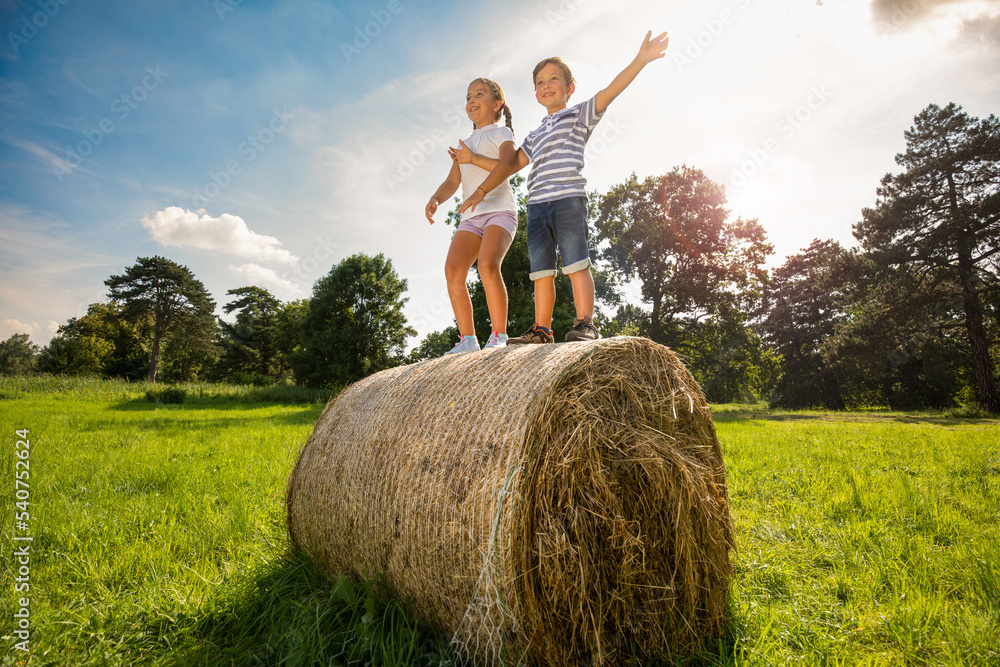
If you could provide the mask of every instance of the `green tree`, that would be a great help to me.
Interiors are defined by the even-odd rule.
[[[975,399],[975,383],[968,361],[968,349],[961,306],[947,299],[951,287],[941,286],[936,290],[914,292],[914,282],[907,267],[878,267],[867,255],[854,253],[851,258],[856,268],[852,285],[845,290],[846,316],[834,325],[832,334],[822,342],[822,356],[825,363],[838,372],[844,397],[848,405],[887,405],[894,409],[944,408]],[[899,303],[907,303],[906,309],[898,307]]]
[[[814,240],[808,248],[797,254],[788,257],[783,265],[772,272],[766,292],[767,314],[762,323],[765,340],[780,357],[780,377],[775,388],[772,403],[777,406],[793,408],[821,406],[831,409],[846,408],[841,374],[823,358],[823,345],[834,333],[836,326],[847,318],[850,307],[849,287],[852,283],[852,254],[835,241]]]
[[[760,339],[750,331],[751,316],[758,311],[766,275],[764,263],[773,250],[757,220],[730,219],[723,187],[711,181],[698,169],[681,166],[664,175],[639,181],[634,174],[624,183],[610,189],[597,204],[597,239],[603,244],[600,257],[607,261],[617,281],[639,280],[642,301],[650,310],[620,307],[618,327],[634,329],[688,356],[693,362],[692,370],[706,387],[715,386],[714,400],[725,400],[755,393],[751,388],[772,375],[762,367],[752,367],[754,363],[773,364],[760,349]]]
[[[447,352],[454,346],[455,342],[460,336],[457,326],[450,326],[443,330],[429,333],[425,337],[418,346],[411,350],[408,358],[409,364],[432,358],[441,356]]]
[[[51,373],[61,373],[71,375],[101,375],[131,379],[141,379],[146,376],[148,361],[148,352],[144,330],[148,328],[147,321],[129,322],[123,317],[121,303],[90,303],[86,315],[79,318],[72,318],[62,325],[42,353],[39,361],[41,369]]]
[[[41,370],[49,373],[71,375],[103,375],[106,363],[113,353],[114,349],[113,343],[94,333],[90,324],[85,318],[70,318],[65,325],[59,327],[56,334],[42,351],[39,363]]]
[[[343,260],[332,268],[329,274],[316,282],[302,325],[300,347],[293,356],[292,365],[297,381],[308,386],[342,385],[401,363],[406,338],[417,333],[407,325],[402,309],[407,299],[403,297],[408,282],[398,277],[390,261],[381,254],[374,257],[358,253]]]
[[[720,403],[757,401],[771,392],[779,376],[780,358],[765,346],[760,335],[749,326],[742,315],[737,313],[726,313],[687,325],[685,332],[688,337],[687,355],[690,361],[691,372],[711,401]]]
[[[961,305],[980,404],[992,413],[1000,413],[995,364],[991,357],[984,305],[1000,288],[1000,120],[993,115],[981,120],[969,116],[954,102],[943,108],[932,104],[918,114],[912,127],[904,133],[907,150],[895,157],[903,172],[885,175],[877,191],[878,203],[863,211],[863,219],[854,226],[854,234],[877,265],[893,268],[905,267],[912,284],[895,307],[904,309],[928,292],[950,289],[950,300]]]
[[[149,355],[149,343],[146,333],[149,328],[149,318],[140,318],[136,321],[130,321],[123,315],[123,306],[117,302],[91,304],[88,308],[88,314],[83,318],[91,322],[91,332],[95,336],[113,344],[113,349],[104,362],[103,375],[134,380],[140,380],[146,377]]]
[[[217,342],[219,335],[219,326],[216,317],[207,309],[203,309],[179,320],[164,340],[164,350],[162,364],[162,376],[166,382],[191,382],[208,377],[213,373],[222,349]]]
[[[302,338],[303,326],[308,309],[309,299],[301,299],[286,303],[280,306],[275,318],[274,335],[274,342],[277,353],[281,358],[283,366],[291,367],[291,358],[301,347],[300,343]]]
[[[215,304],[202,283],[196,279],[189,269],[163,257],[156,256],[148,258],[137,258],[136,264],[127,268],[124,275],[113,275],[104,282],[109,289],[109,298],[122,304],[124,317],[131,322],[146,321],[150,323],[151,343],[147,379],[155,383],[160,361],[161,346],[168,334],[186,332],[190,335],[201,336],[209,335],[209,328],[197,321],[213,317]],[[188,347],[199,347],[204,341],[188,341]]]
[[[218,365],[218,372],[230,376],[244,377],[256,382],[278,380],[289,369],[278,349],[277,340],[281,302],[265,289],[254,285],[228,290],[228,295],[237,297],[222,308],[226,314],[236,313],[235,322],[231,323],[220,320],[223,352]]]
[[[31,342],[27,333],[16,333],[0,343],[0,375],[17,375],[29,373],[34,370],[40,350],[39,346]]]

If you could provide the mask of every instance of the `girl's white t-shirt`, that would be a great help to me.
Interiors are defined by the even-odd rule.
[[[477,129],[464,142],[474,153],[499,160],[499,148],[505,141],[514,142],[513,132],[508,128],[495,123]],[[485,199],[472,211],[467,211],[461,215],[463,220],[487,213],[506,211],[517,212],[513,191],[507,180],[486,195]],[[467,199],[486,179],[490,172],[470,163],[459,165],[462,179],[463,199]]]

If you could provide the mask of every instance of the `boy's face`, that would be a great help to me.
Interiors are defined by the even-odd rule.
[[[562,68],[554,63],[548,63],[540,70],[535,78],[535,92],[536,100],[547,108],[549,115],[567,107],[569,99],[575,90],[575,84],[566,84],[566,76]]]

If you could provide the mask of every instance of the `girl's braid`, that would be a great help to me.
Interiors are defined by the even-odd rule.
[[[508,129],[510,129],[513,136],[512,113],[509,107],[505,101],[501,110],[505,118],[505,123]]]

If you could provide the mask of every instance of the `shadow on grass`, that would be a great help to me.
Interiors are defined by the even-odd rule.
[[[61,645],[53,647],[38,664],[51,665],[73,664],[82,665],[137,664],[160,666],[219,665],[302,667],[309,665],[364,666],[368,665],[438,667],[464,664],[452,651],[446,638],[420,626],[401,604],[377,592],[378,585],[355,585],[343,578],[330,579],[300,554],[285,552],[230,582],[219,585],[216,594],[203,602],[200,609],[178,613],[146,608],[134,614],[100,614],[73,628],[68,623]],[[741,647],[750,645],[750,654],[755,653],[739,618],[726,636],[703,650],[681,658],[653,660],[646,667],[704,666],[729,667],[747,657]],[[636,667],[641,663],[625,660]]]
[[[439,666],[463,664],[449,646],[448,639],[416,623],[413,613],[401,603],[379,592],[379,583],[355,584],[340,576],[335,581],[316,568],[302,552],[286,551],[255,569],[207,604],[205,611],[192,620],[181,641],[154,662],[159,665],[231,664],[252,666],[335,665]],[[727,666],[735,664],[736,643],[732,632],[714,645],[686,658],[652,661],[649,666],[667,667],[677,665]]]
[[[438,665],[455,663],[447,640],[419,626],[399,603],[379,593],[377,583],[357,585],[342,577],[334,580],[319,571],[301,552],[287,551],[249,573],[209,606],[191,628],[184,643],[159,660],[158,664],[189,665],[218,664],[260,665]]]

